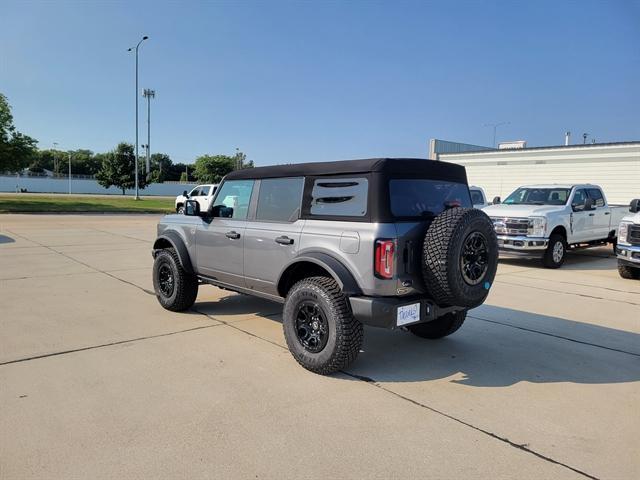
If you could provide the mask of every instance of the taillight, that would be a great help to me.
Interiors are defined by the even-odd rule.
[[[375,245],[375,273],[377,277],[385,279],[391,279],[393,276],[395,244],[394,240],[376,240]]]

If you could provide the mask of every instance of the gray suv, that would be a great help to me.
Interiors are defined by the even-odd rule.
[[[387,158],[260,167],[232,172],[224,178],[208,211],[201,211],[198,202],[187,200],[184,215],[168,215],[160,221],[153,249],[153,280],[156,296],[163,307],[173,311],[187,310],[195,303],[199,285],[206,284],[283,303],[283,333],[293,356],[304,368],[324,375],[346,368],[358,356],[363,338],[363,325],[405,329],[422,338],[435,339],[454,333],[464,322],[467,310],[483,303],[496,274],[498,248],[493,226],[486,213],[473,209],[464,168],[458,165],[432,160]]]

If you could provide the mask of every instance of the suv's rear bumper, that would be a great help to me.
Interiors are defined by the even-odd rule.
[[[385,328],[395,328],[418,323],[422,323],[434,320],[447,313],[454,311],[464,310],[464,307],[448,307],[444,308],[436,305],[431,301],[420,297],[375,297],[355,296],[349,298],[352,311],[356,319],[366,325]],[[414,305],[420,303],[420,320],[399,324],[398,319],[398,307]]]

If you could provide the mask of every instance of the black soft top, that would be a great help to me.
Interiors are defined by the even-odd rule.
[[[409,175],[413,177],[430,178],[445,180],[467,184],[465,168],[459,165],[440,161],[412,158],[374,158],[372,159],[346,160],[340,161],[290,164],[260,167],[239,170],[229,173],[225,178],[226,180],[271,178],[284,177],[359,174],[374,172],[378,172],[390,177]]]

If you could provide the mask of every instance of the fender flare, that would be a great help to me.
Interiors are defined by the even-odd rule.
[[[153,247],[153,256],[156,257],[156,251],[166,248],[166,243],[168,242],[178,255],[181,265],[186,272],[190,274],[195,274],[191,261],[188,250],[182,237],[176,231],[169,230],[156,238]]]
[[[351,272],[338,260],[328,254],[320,252],[309,252],[295,258],[282,269],[278,277],[277,285],[279,290],[284,275],[287,270],[294,265],[305,261],[318,265],[329,272],[339,285],[344,294],[348,296],[356,296],[363,295],[362,291]]]

